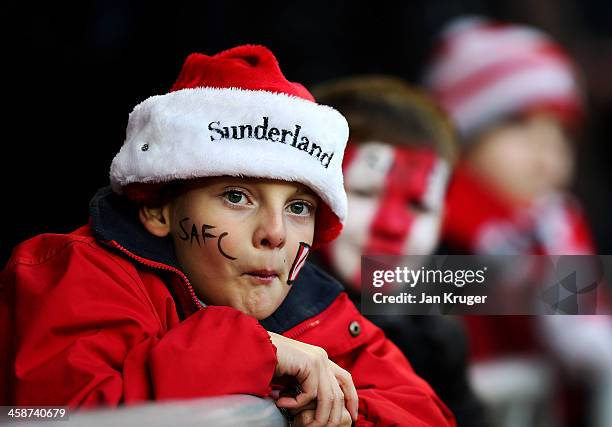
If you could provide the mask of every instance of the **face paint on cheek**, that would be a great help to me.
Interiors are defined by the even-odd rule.
[[[181,232],[178,237],[182,240],[184,240],[184,241],[189,239],[189,235],[187,231],[184,226],[184,223],[190,220],[189,216],[179,221],[179,227],[181,231]]]
[[[191,227],[191,233],[188,232],[184,225],[186,222],[190,221],[190,217],[184,217],[179,223],[180,232],[178,237],[184,241],[190,240],[190,244],[193,245],[193,240],[195,239],[199,247],[201,247],[200,240],[200,235],[205,245],[207,239],[217,238],[217,236],[207,231],[216,228],[216,226],[205,224],[201,225],[201,235],[194,222]],[[221,242],[229,233],[227,232],[223,232],[218,236],[217,243],[217,247],[222,256],[231,260],[236,260],[237,258],[230,255],[223,250]]]
[[[207,230],[213,229],[217,227],[209,225],[206,224],[203,224],[202,227],[202,234],[204,238],[204,240],[207,238],[213,238],[218,237],[212,234],[207,232]]]
[[[426,207],[436,210],[442,210],[450,174],[450,167],[447,162],[441,159],[438,159],[435,164],[427,180],[427,187],[423,197],[423,201]]]
[[[220,234],[217,243],[218,249],[221,254],[222,255],[227,258],[231,260],[236,260],[237,258],[229,255],[222,249],[221,240],[229,234],[228,232],[224,232]]]
[[[409,238],[407,240],[403,250],[403,254],[414,255],[428,255],[432,253],[436,247],[439,237],[441,221],[441,215],[436,213],[437,214],[421,214],[416,217],[411,227]]]
[[[322,250],[327,261],[346,285],[356,290],[360,288],[361,255],[367,252],[373,223],[379,212],[379,206],[388,180],[388,176],[394,165],[396,155],[394,146],[380,142],[373,141],[357,145],[349,144],[346,151],[343,166],[348,199],[349,215],[343,231],[335,241]]]
[[[192,218],[186,217],[179,221],[179,227],[181,231],[178,237],[182,240],[189,240],[192,246],[194,237],[199,247],[200,245],[200,235],[204,244],[207,238],[213,238],[218,237],[210,233],[206,230],[211,230],[216,227],[214,225],[202,224],[201,231],[202,229],[202,234],[199,233],[197,228],[195,224],[191,224],[191,230],[190,234],[185,227],[184,224]]]
[[[366,230],[367,238],[363,249],[364,254],[377,254],[400,255],[404,243],[410,232],[413,218],[410,214],[406,205],[405,199],[400,192],[387,189],[385,196],[377,203],[377,210],[368,230]]]
[[[433,251],[438,243],[444,202],[450,170],[448,165],[443,159],[437,159],[425,178],[426,187],[421,198],[422,204],[426,210],[416,215],[409,237],[404,248],[404,253],[418,255],[428,255]]]
[[[304,242],[300,242],[296,255],[291,268],[289,272],[287,281],[287,285],[291,286],[294,282],[299,272],[305,263],[307,257],[309,253],[311,246]]]
[[[206,224],[204,224],[200,227],[201,229],[201,235],[195,223],[192,224],[190,233],[187,231],[184,224],[189,221],[190,221],[190,217],[184,217],[179,223],[180,233],[178,237],[184,241],[190,240],[190,244],[193,245],[194,237],[197,244],[201,247],[200,236],[204,244],[205,244],[207,238],[214,238],[218,237],[206,231],[215,228],[217,227]]]
[[[345,184],[348,190],[369,193],[377,193],[385,184],[386,178],[393,165],[395,155],[393,147],[387,144],[371,142],[360,146],[356,148],[352,147],[351,163],[345,162],[344,166]]]
[[[408,250],[414,246],[408,243],[412,240],[419,240],[423,238],[422,233],[414,233],[426,227],[422,227],[418,217],[423,215],[422,209],[427,212],[438,210],[442,201],[432,201],[443,193],[444,185],[440,185],[440,180],[445,184],[445,180],[438,179],[438,158],[434,152],[428,149],[420,149],[400,147],[395,147],[393,166],[387,175],[382,196],[379,202],[378,210],[373,219],[369,232],[368,241],[365,247],[365,253],[398,255],[403,254],[409,255],[413,253]]]
[[[392,167],[386,172],[377,208],[367,231],[368,236],[364,249],[364,254],[383,254],[396,255],[401,254],[401,250],[410,230],[412,217],[408,209],[408,200],[413,182],[415,178],[409,150],[397,147],[391,147],[393,151]]]

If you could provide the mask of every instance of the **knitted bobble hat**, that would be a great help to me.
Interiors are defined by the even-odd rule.
[[[527,26],[492,21],[481,17],[461,17],[451,22],[442,33],[440,43],[426,72],[424,82],[441,105],[449,114],[463,137],[470,137],[488,125],[503,117],[539,110],[545,110],[555,115],[570,129],[579,123],[583,113],[583,100],[578,84],[576,67],[562,47],[543,32]]]

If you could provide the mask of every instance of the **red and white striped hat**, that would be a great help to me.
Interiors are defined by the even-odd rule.
[[[553,112],[567,125],[574,126],[582,115],[582,97],[577,82],[575,66],[563,49],[543,32],[526,26],[496,22],[480,17],[461,17],[451,22],[442,33],[441,42],[425,75],[425,84],[452,118],[462,137],[470,136],[484,127],[505,116],[541,109]]]

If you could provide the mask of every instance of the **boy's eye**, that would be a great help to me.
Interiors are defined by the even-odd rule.
[[[295,202],[289,205],[288,208],[291,213],[297,215],[306,216],[310,214],[312,208],[308,203],[300,201],[301,202]]]
[[[237,190],[231,190],[224,193],[225,198],[231,203],[234,204],[245,204],[247,201],[246,195],[242,192]]]

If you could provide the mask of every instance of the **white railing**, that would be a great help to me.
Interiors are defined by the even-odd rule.
[[[3,426],[13,426],[68,427],[72,426],[87,427],[198,427],[206,426],[223,427],[237,427],[241,426],[258,427],[285,427],[287,423],[284,417],[272,401],[248,395],[235,395],[160,403],[151,402],[142,405],[121,407],[114,409],[108,409],[76,411],[70,411],[69,420],[59,421],[33,421],[0,423]]]

